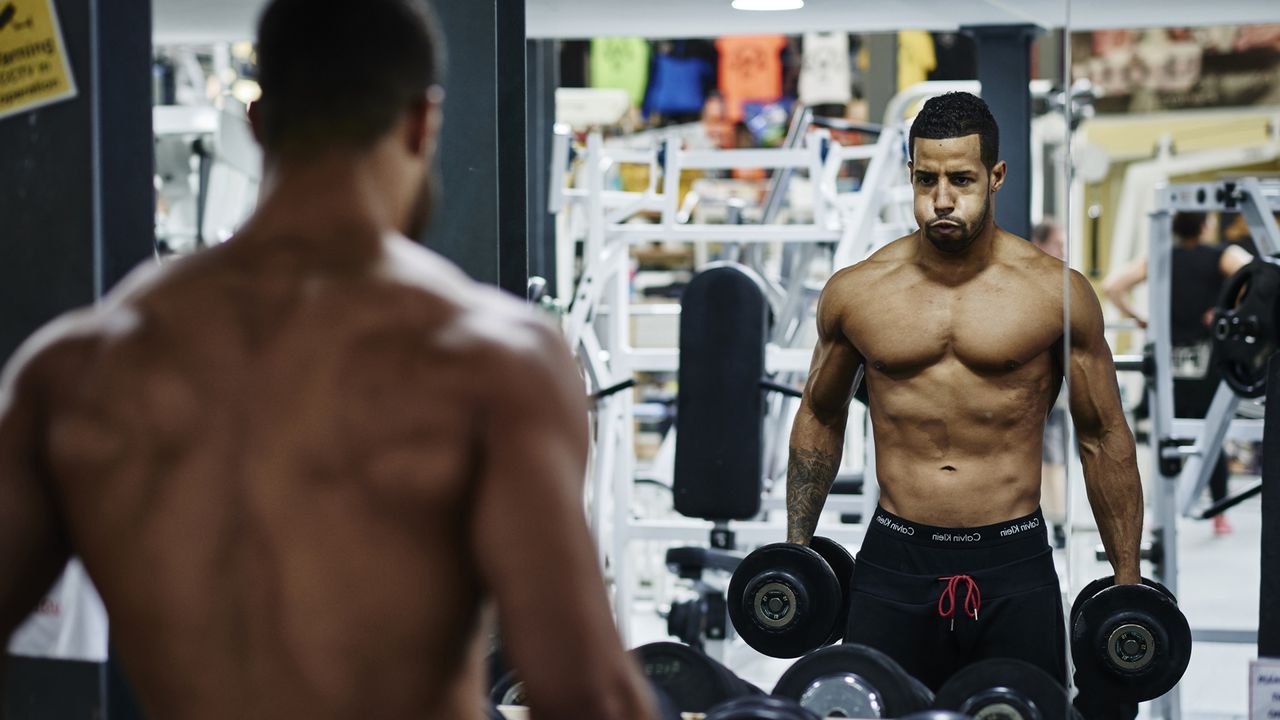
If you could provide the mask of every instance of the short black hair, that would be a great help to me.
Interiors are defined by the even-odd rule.
[[[977,96],[963,92],[951,92],[931,98],[924,105],[912,124],[908,138],[909,156],[914,161],[914,143],[917,138],[930,139],[949,139],[976,134],[980,137],[981,161],[989,171],[997,164],[999,155],[999,131],[998,126],[986,103]]]
[[[1176,238],[1195,239],[1200,238],[1207,220],[1207,214],[1203,212],[1179,212],[1174,215],[1172,222],[1172,232]]]
[[[402,112],[423,99],[428,89],[442,81],[442,44],[434,16],[424,0],[362,0],[359,4],[332,0],[272,0],[259,20],[257,49],[258,79],[262,93],[255,110],[264,151],[291,155],[332,149],[367,149],[392,128]]]

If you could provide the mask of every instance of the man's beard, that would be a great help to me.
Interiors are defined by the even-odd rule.
[[[975,223],[971,225],[961,220],[951,217],[936,219],[925,227],[925,236],[938,251],[948,254],[960,254],[969,248],[981,233],[987,222],[991,205],[989,195],[981,214]],[[957,230],[952,233],[943,234],[935,231],[933,226],[939,223],[951,224],[957,226]]]
[[[430,225],[437,199],[439,183],[434,170],[430,170],[425,174],[408,220],[408,224],[404,231],[404,235],[408,238],[420,241],[424,241],[426,231]]]

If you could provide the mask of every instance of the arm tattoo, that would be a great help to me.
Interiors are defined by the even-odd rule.
[[[814,532],[821,512],[838,470],[839,456],[828,452],[792,447],[788,464],[786,501],[788,516],[788,542],[808,544]]]

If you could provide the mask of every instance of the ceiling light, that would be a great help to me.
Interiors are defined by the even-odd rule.
[[[804,7],[804,0],[733,0],[732,5],[734,9],[745,11],[784,11],[797,10]]]

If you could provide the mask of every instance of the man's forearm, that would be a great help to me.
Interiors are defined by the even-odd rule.
[[[1081,439],[1080,450],[1088,497],[1105,548],[1118,584],[1136,583],[1140,581],[1139,561],[1143,519],[1143,493],[1136,462],[1136,453],[1132,437],[1127,429],[1111,433],[1096,441]]]
[[[1145,321],[1131,304],[1128,292],[1121,293],[1115,292],[1107,294],[1108,299],[1117,307],[1124,316],[1143,322]]]
[[[813,536],[818,520],[839,468],[843,447],[843,426],[835,428],[824,425],[802,410],[797,416],[791,439],[786,488],[787,520],[787,542],[807,545]]]

